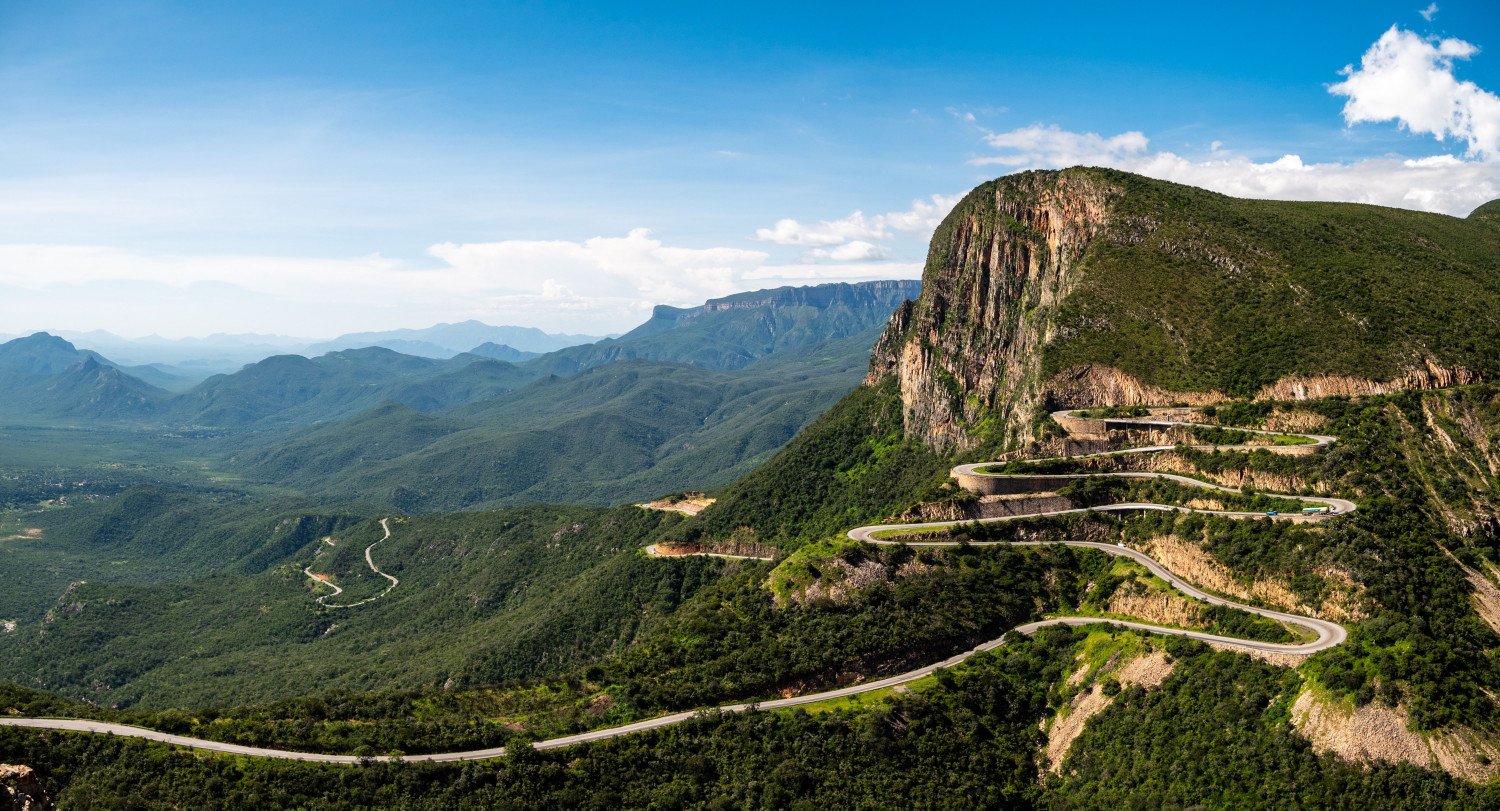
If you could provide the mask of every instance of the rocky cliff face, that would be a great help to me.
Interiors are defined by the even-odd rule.
[[[896,378],[909,434],[945,453],[1006,450],[1035,437],[1038,416],[1051,409],[1119,405],[1212,404],[1233,396],[1290,400],[1460,385],[1500,375],[1500,278],[1493,274],[1500,238],[1481,222],[1366,206],[1240,200],[1108,169],[1021,172],[978,186],[954,209],[934,234],[919,298],[899,307],[875,348],[866,384]]]
[[[54,806],[41,782],[30,767],[19,765],[0,764],[0,811],[50,811]]]
[[[874,350],[868,381],[872,384],[892,373],[898,379],[909,431],[939,449],[963,450],[976,444],[986,430],[998,431],[1006,438],[1018,437],[1041,402],[1040,348],[1053,337],[1055,308],[1073,288],[1079,260],[1106,222],[1111,204],[1123,190],[1092,176],[1036,172],[1020,174],[980,186],[959,204],[935,233],[919,299],[899,308]]]

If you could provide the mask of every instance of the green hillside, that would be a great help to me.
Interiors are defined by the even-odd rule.
[[[1288,375],[1341,374],[1381,381],[1399,377],[1430,359],[1442,366],[1462,366],[1491,377],[1500,371],[1500,226],[1480,210],[1468,219],[1377,206],[1241,199],[1119,172],[1079,169],[1121,190],[1105,233],[1091,245],[1080,262],[1081,281],[1061,306],[1056,323],[1066,337],[1047,348],[1043,374],[1088,362],[1117,367],[1141,380],[1175,390],[1215,390],[1243,397]]]
[[[1500,388],[1413,377],[1406,392],[1271,402],[1237,399],[1202,408],[1193,437],[1242,442],[1245,427],[1337,437],[1303,456],[1258,449],[1201,450],[1153,435],[1069,438],[1045,412],[1073,369],[1107,366],[1160,388],[1253,395],[1289,374],[1337,373],[1387,380],[1431,363],[1492,373],[1494,256],[1488,208],[1465,221],[1355,206],[1251,203],[1096,169],[1019,175],[980,187],[937,232],[921,300],[901,308],[876,349],[869,384],[852,390],[871,331],[819,343],[794,337],[739,357],[724,348],[743,310],[665,311],[624,344],[703,354],[674,360],[558,354],[517,366],[469,359],[441,368],[370,352],[281,361],[220,386],[219,408],[245,425],[294,424],[315,412],[347,414],[263,444],[236,437],[237,468],[305,496],[248,495],[251,486],[121,487],[113,497],[44,507],[16,498],[5,562],[35,575],[10,601],[18,625],[0,638],[0,713],[83,715],[239,743],[363,755],[508,745],[507,757],[457,766],[388,763],[338,768],[177,753],[153,744],[0,728],[0,756],[39,764],[70,801],[110,805],[146,762],[163,805],[405,806],[872,807],[884,805],[1082,808],[1315,807],[1469,808],[1496,805],[1500,774]],[[1110,555],[1125,546],[1169,563],[1175,576],[1230,599],[1338,624],[1305,659],[1103,626],[1051,628],[894,688],[782,710],[706,715],[684,724],[555,752],[534,752],[524,743],[734,701],[758,701],[868,682],[955,655],[1030,620],[1083,616],[1274,643],[1300,637],[1277,617],[1187,599],[1136,561]],[[1034,514],[1005,523],[967,523],[987,502],[947,480],[954,462],[989,460],[999,438],[1053,472],[1173,473],[1244,490],[1236,495],[1089,479],[1046,498],[1157,500],[1165,510]],[[717,502],[694,517],[629,507],[529,506],[448,514],[403,514],[547,498],[604,501],[718,477]],[[938,547],[851,541],[852,526],[956,515]],[[751,545],[774,560],[646,556],[647,545]],[[1317,495],[1354,505],[1315,524],[1260,513]],[[545,362],[575,365],[499,393],[486,388]],[[1472,322],[1454,327],[1428,299],[1473,293],[1451,309]],[[347,370],[371,361],[386,369],[368,391]],[[396,391],[425,392],[429,413],[392,400]],[[1354,284],[1382,284],[1374,305],[1354,302]],[[491,363],[473,390],[450,374]],[[1206,512],[1216,503],[1258,511],[1236,517]],[[1104,453],[1151,442],[1150,454]],[[1125,348],[1138,338],[1159,358]]]
[[[885,322],[899,305],[920,293],[920,283],[913,281],[883,281],[854,284],[829,284],[749,292],[712,300],[696,308],[657,307],[650,320],[620,338],[561,350],[531,361],[527,367],[550,374],[567,375],[619,360],[636,359],[684,363],[710,369],[731,370],[747,366],[758,359],[856,335]]]
[[[314,601],[321,592],[302,572],[307,565],[334,576],[353,600],[377,594],[384,583],[370,573],[362,550],[380,537],[380,526],[344,515],[269,514],[263,505],[219,505],[208,499],[153,491],[130,492],[97,513],[60,517],[47,527],[48,547],[7,555],[12,571],[47,565],[43,554],[91,552],[129,575],[96,579],[96,571],[83,570],[61,598],[8,606],[22,627],[0,637],[0,677],[33,687],[62,690],[108,704],[194,705],[288,698],[315,684],[318,691],[488,683],[564,670],[628,643],[701,586],[719,566],[705,558],[669,563],[647,559],[638,552],[648,534],[677,519],[670,514],[626,508],[529,507],[505,512],[395,520],[393,537],[374,551],[379,564],[402,581],[387,597],[351,610],[324,609]],[[201,556],[216,547],[226,559],[218,566]]]
[[[1241,199],[1114,170],[1076,168],[1023,172],[983,183],[956,206],[934,233],[920,297],[899,312],[875,349],[870,378],[896,377],[912,433],[935,448],[960,452],[986,444],[1004,451],[1032,438],[1037,416],[1059,408],[1247,397],[1283,399],[1450,385],[1500,376],[1500,231],[1485,212],[1465,218],[1364,205]]]
[[[70,342],[44,333],[37,334],[0,344],[0,385],[5,388],[6,396],[0,400],[0,417],[10,419],[40,417],[48,421],[89,419],[109,421],[151,419],[160,411],[169,396],[167,392],[131,376],[94,353],[77,350]]]
[[[242,455],[245,475],[323,495],[375,499],[409,511],[430,511],[537,502],[608,503],[647,499],[673,490],[714,488],[729,483],[764,461],[813,419],[859,383],[875,333],[869,329],[852,337],[772,357],[735,371],[714,371],[678,364],[641,361],[619,361],[566,378],[546,378],[506,395],[430,416],[390,404],[351,419],[320,426],[300,435]]]

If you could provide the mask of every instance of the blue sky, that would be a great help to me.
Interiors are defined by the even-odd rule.
[[[472,318],[565,331],[620,331],[644,319],[652,303],[692,304],[714,295],[781,284],[916,275],[931,227],[956,197],[981,180],[1020,169],[1096,162],[1249,196],[1357,200],[1461,214],[1500,193],[1500,16],[1491,3],[1203,4],[1094,4],[1028,9],[1009,4],[852,4],[841,6],[684,4],[0,2],[0,332],[66,328],[175,335],[256,331],[314,336]]]

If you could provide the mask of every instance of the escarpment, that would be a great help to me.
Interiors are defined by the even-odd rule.
[[[1077,264],[1107,219],[1111,202],[1122,193],[1119,187],[1091,176],[1034,172],[983,185],[969,194],[936,230],[925,271],[923,295],[899,308],[874,350],[868,381],[873,384],[889,373],[897,376],[909,431],[935,447],[964,449],[975,444],[980,423],[989,418],[1009,437],[1041,401],[1037,362],[1041,348],[1053,337],[1053,315],[1076,281]]]
[[[1485,217],[1462,218],[1354,204],[1245,200],[1111,170],[1078,168],[1018,173],[978,186],[949,215],[934,233],[919,298],[898,308],[874,350],[867,385],[895,377],[908,434],[943,452],[1004,451],[1036,437],[1045,412],[1062,408],[1177,404],[1206,405],[1234,398],[1288,400],[1450,386],[1496,378],[1500,365],[1500,231]]]

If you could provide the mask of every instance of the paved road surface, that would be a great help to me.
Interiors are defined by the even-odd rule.
[[[1309,629],[1317,636],[1311,642],[1287,644],[1240,639],[1131,621],[1084,617],[1060,617],[1024,624],[1001,636],[939,662],[887,678],[791,698],[725,705],[713,709],[722,712],[786,708],[893,687],[923,678],[939,669],[955,666],[974,654],[1001,646],[1011,633],[1028,635],[1043,627],[1060,625],[1075,626],[1099,623],[1121,626],[1155,634],[1174,635],[1258,651],[1306,655],[1338,645],[1346,640],[1346,630],[1336,623],[1247,605],[1208,594],[1187,583],[1145,554],[1126,547],[1094,542],[1070,541],[1065,545],[1095,549],[1134,560],[1182,592],[1203,602],[1231,607]],[[138,727],[77,719],[0,718],[0,726],[105,734],[146,739],[200,750],[258,757],[348,765],[361,761],[356,757],[241,746],[169,734]],[[625,725],[535,742],[536,749],[551,749],[607,739],[681,723],[705,711],[699,710],[670,714]],[[935,529],[973,523],[967,520],[916,524],[867,526],[848,531],[851,538],[878,544],[902,543],[870,536],[887,529]],[[503,748],[405,756],[407,762],[455,762],[496,758],[506,754]],[[1238,518],[1266,518],[1264,513],[1198,510],[1154,504],[1128,503],[1092,508],[1099,511],[1167,510],[1205,513]],[[1229,492],[1238,490],[1182,476],[1150,473],[1078,474],[1165,478],[1192,486]],[[1357,505],[1345,499],[1302,496],[1286,496],[1330,506],[1335,512],[1319,518],[1323,521],[1355,510]],[[984,520],[988,521],[1085,513],[1087,508]],[[1160,420],[1111,418],[1110,423],[1135,423],[1154,426],[1182,424]],[[994,462],[955,467],[954,474],[986,476],[978,471]],[[923,540],[908,542],[912,546],[956,546],[957,541]],[[1042,542],[1015,542],[993,541],[973,545],[1050,545]],[[1305,434],[1321,448],[1336,440],[1332,437]],[[1132,449],[1115,453],[1169,450],[1170,446]],[[365,551],[370,567],[396,584],[396,579],[377,570],[368,555],[374,544]],[[1222,449],[1265,448],[1261,446],[1218,446]],[[382,520],[386,538],[391,536],[387,520]]]

